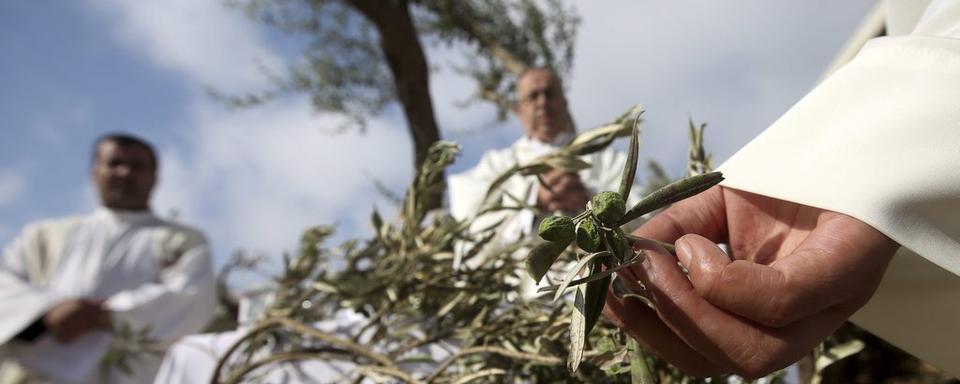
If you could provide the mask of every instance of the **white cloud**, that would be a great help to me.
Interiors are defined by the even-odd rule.
[[[0,240],[2,244],[6,244],[9,240],[9,239],[13,237],[15,233],[13,228],[3,223],[0,223]]]
[[[20,200],[21,198],[27,190],[27,182],[25,176],[19,170],[11,169],[0,169],[0,206],[10,205]]]
[[[754,0],[736,3],[621,1],[615,3],[577,2],[583,18],[569,99],[579,127],[586,128],[606,121],[639,100],[648,106],[644,153],[669,165],[680,165],[685,157],[687,113],[711,123],[707,147],[723,159],[761,130],[806,91],[872,2],[770,2]],[[348,230],[362,229],[377,195],[367,173],[399,191],[412,177],[410,143],[404,122],[394,118],[373,120],[365,137],[354,133],[332,135],[324,132],[335,123],[332,118],[313,114],[305,103],[282,99],[252,110],[228,111],[196,92],[178,140],[180,146],[163,150],[164,168],[156,206],[161,213],[176,207],[186,220],[207,229],[221,255],[239,246],[274,253],[291,248],[304,226],[321,223],[338,223]],[[92,0],[118,23],[115,33],[135,52],[165,68],[181,73],[187,82],[214,86],[230,93],[254,90],[266,83],[254,62],[282,71],[284,58],[269,46],[253,23],[216,0],[156,0],[148,1]],[[445,134],[470,144],[464,162],[476,161],[481,149],[503,144],[520,133],[515,120],[490,131],[484,128],[494,118],[492,108],[481,106],[463,110],[453,105],[473,93],[473,85],[446,70],[432,80],[433,103]],[[446,62],[431,55],[432,65],[442,65]]]
[[[273,253],[292,248],[300,232],[310,224],[339,224],[345,228],[363,228],[374,203],[379,200],[370,175],[399,191],[412,176],[410,144],[405,131],[380,120],[372,121],[367,134],[350,133],[334,134],[327,133],[335,119],[317,117],[305,104],[280,102],[249,110],[225,112],[206,102],[199,102],[194,112],[194,126],[185,133],[184,140],[190,144],[181,151],[164,152],[164,168],[156,206],[161,213],[176,207],[187,221],[199,222],[209,232],[223,253],[239,247]]]
[[[69,134],[80,129],[94,120],[94,110],[93,106],[89,100],[80,100],[74,105],[58,114],[45,114],[38,116],[36,121],[32,125],[30,131],[32,135],[41,141],[56,147],[63,147],[69,144]]]
[[[412,175],[412,157],[409,138],[400,121],[372,120],[366,136],[355,132],[336,135],[328,133],[337,123],[333,118],[318,116],[301,100],[281,99],[250,110],[227,111],[198,91],[192,97],[185,126],[180,130],[177,148],[163,148],[161,178],[154,205],[161,215],[176,210],[185,221],[195,223],[207,231],[221,255],[240,247],[276,254],[293,246],[300,232],[308,225],[337,223],[347,231],[363,228],[378,195],[370,176],[400,192]],[[100,9],[117,17],[116,34],[136,53],[185,76],[187,82],[210,85],[229,92],[249,91],[265,84],[264,76],[256,69],[256,61],[274,69],[283,67],[282,59],[263,40],[254,24],[219,1],[174,0],[146,1],[94,0]]]
[[[282,69],[282,59],[267,46],[251,21],[245,18],[238,10],[228,9],[221,0],[91,0],[102,10],[118,21],[115,32],[118,38],[133,49],[140,51],[159,65],[184,73],[193,81],[201,85],[208,85],[227,92],[238,92],[251,91],[266,85],[265,77],[254,63],[258,62],[272,70]]]
[[[707,147],[721,159],[726,158],[777,118],[806,92],[874,2],[869,0],[837,2],[772,2],[760,0],[740,1],[736,3],[679,1],[663,2],[622,0],[611,2],[576,2],[584,22],[580,29],[570,97],[572,109],[580,127],[589,127],[616,115],[634,102],[642,102],[647,108],[647,123],[641,150],[646,154],[676,168],[684,161],[687,140],[685,126],[688,113],[696,120],[711,123],[707,133]]]

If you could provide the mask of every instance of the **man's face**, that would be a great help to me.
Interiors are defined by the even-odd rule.
[[[544,142],[552,142],[561,133],[569,130],[569,124],[566,100],[559,80],[551,71],[542,69],[528,71],[517,83],[517,102],[515,110],[524,128],[526,135]]]
[[[149,200],[156,178],[153,161],[148,151],[143,147],[136,145],[122,145],[112,141],[107,141],[100,144],[97,148],[96,154],[91,170],[91,177],[98,191],[102,204],[108,208],[139,210],[147,208]]]

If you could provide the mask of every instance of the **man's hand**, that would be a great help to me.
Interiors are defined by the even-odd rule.
[[[699,195],[676,204],[653,218],[635,232],[640,236],[676,244],[676,259],[656,244],[642,245],[647,257],[640,267],[624,272],[620,277],[635,291],[643,290],[637,282],[642,282],[657,309],[653,311],[635,299],[618,300],[612,293],[608,296],[606,312],[608,317],[645,346],[658,352],[662,357],[691,374],[710,375],[732,372],[748,378],[760,377],[797,361],[833,332],[872,297],[898,244],[866,224],[846,215],[722,187],[715,187]],[[731,256],[726,255],[715,243],[728,243]],[[677,261],[690,272],[687,277],[678,266]]]
[[[70,299],[57,304],[44,315],[42,321],[58,342],[67,343],[88,332],[100,329],[106,329],[110,327],[110,318],[109,311],[104,308],[102,300],[82,299]]]
[[[548,212],[561,211],[568,213],[573,213],[581,211],[585,208],[586,203],[589,199],[589,193],[576,173],[568,172],[557,170],[551,170],[543,175],[543,180],[545,185],[541,185],[538,192],[537,206],[542,209]]]

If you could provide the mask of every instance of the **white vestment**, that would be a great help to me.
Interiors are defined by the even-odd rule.
[[[960,242],[960,1],[933,1],[911,35],[876,38],[868,43],[852,61],[825,80],[775,123],[720,167],[728,187],[843,213],[867,223],[902,245],[872,300],[851,318],[854,322],[903,349],[955,375],[960,376]]]
[[[112,316],[114,327],[125,324],[136,330],[149,329],[148,337],[159,342],[162,349],[184,335],[200,331],[212,317],[216,304],[214,276],[206,240],[199,231],[163,220],[148,212],[119,212],[102,208],[86,216],[42,221],[27,226],[21,235],[8,246],[0,260],[0,314],[0,358],[7,359],[0,371],[0,383],[29,376],[29,383],[151,383],[162,356],[143,355],[131,362],[132,375],[128,375],[115,368],[101,371],[100,360],[109,349],[112,336],[108,331],[90,332],[67,344],[55,342],[49,331],[30,343],[13,338],[60,301],[73,298],[103,299]]]
[[[507,148],[489,151],[485,153],[478,165],[465,172],[449,176],[448,181],[451,214],[460,221],[476,213],[488,188],[495,178],[513,166],[526,164],[538,157],[559,148],[559,146],[542,142],[528,137],[523,137]],[[624,154],[609,149],[581,157],[592,166],[577,173],[581,180],[592,193],[604,191],[616,191],[619,187],[620,179],[626,159]],[[504,242],[513,242],[534,231],[535,213],[529,210],[503,211],[485,215],[477,220],[476,228],[495,223],[500,220],[505,220],[501,227],[501,235]],[[536,177],[515,175],[502,184],[502,190],[532,206],[536,204],[539,185]],[[633,188],[627,205],[636,202],[637,189]],[[505,196],[503,202],[503,206],[516,206],[517,204]]]
[[[507,148],[488,151],[474,168],[460,174],[450,175],[447,181],[451,214],[458,220],[466,219],[477,213],[491,183],[504,172],[514,166],[527,164],[538,157],[558,149],[557,145],[545,143],[528,137],[523,137]],[[578,172],[579,178],[591,194],[603,191],[617,191],[627,155],[608,149],[580,157],[592,166]],[[492,212],[476,218],[470,227],[470,231],[478,231],[491,226],[502,220],[497,231],[497,238],[491,248],[504,244],[510,244],[536,233],[535,223],[537,218],[532,210],[523,209]],[[501,185],[501,190],[531,206],[536,205],[539,183],[536,176],[514,175]],[[538,296],[537,283],[524,271],[517,271],[520,288],[520,297],[527,298]],[[639,188],[632,188],[627,201],[628,207],[637,202],[640,195]],[[503,206],[519,206],[505,194],[502,199]],[[463,254],[466,244],[459,244],[457,254]],[[521,250],[514,257],[526,257],[526,252]],[[555,277],[552,272],[547,278]]]

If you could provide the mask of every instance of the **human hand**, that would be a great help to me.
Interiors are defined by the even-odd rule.
[[[539,188],[538,193],[537,206],[548,212],[560,211],[567,212],[577,212],[583,210],[587,202],[590,198],[588,191],[576,173],[554,169],[544,174],[542,178],[544,185]]]
[[[44,315],[42,320],[44,324],[58,342],[67,343],[88,332],[99,329],[107,329],[110,325],[110,318],[109,311],[104,308],[102,300],[84,299],[69,299],[55,305]]]
[[[645,346],[688,373],[702,376],[733,372],[747,378],[760,377],[797,361],[833,332],[871,297],[898,245],[865,223],[843,214],[722,187],[714,187],[706,192],[678,203],[653,218],[636,231],[639,236],[676,244],[676,258],[656,244],[643,244],[646,259],[641,266],[622,273],[620,278],[635,291],[643,290],[638,281],[642,282],[656,307],[656,312],[632,297],[620,299],[609,293],[605,312],[610,319]],[[728,243],[730,252],[729,257],[714,243]],[[690,272],[687,277],[677,265],[678,260]]]

